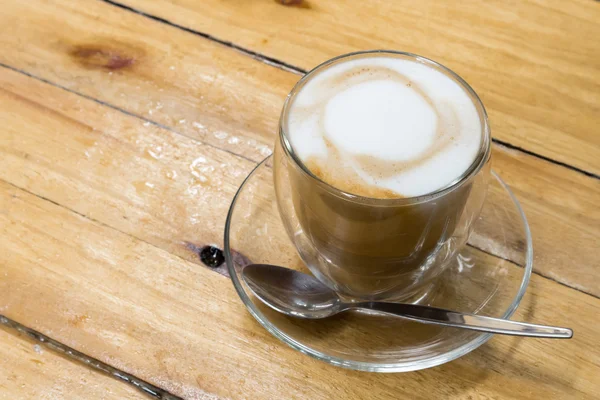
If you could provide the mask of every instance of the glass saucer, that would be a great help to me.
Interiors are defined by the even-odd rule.
[[[238,294],[252,315],[272,334],[296,350],[335,365],[358,370],[384,372],[398,372],[418,370],[442,364],[469,353],[487,341],[492,335],[477,332],[422,324],[388,316],[356,312],[346,312],[324,320],[306,320],[289,317],[270,309],[254,297],[241,278],[241,271],[248,263],[262,263],[279,265],[309,273],[296,251],[280,219],[273,184],[272,157],[268,157],[251,172],[234,197],[226,222],[224,242],[227,267]],[[493,172],[485,205],[466,246],[429,291],[413,302],[465,312],[503,318],[509,318],[514,313],[526,290],[532,269],[533,253],[529,227],[517,200],[498,175]]]

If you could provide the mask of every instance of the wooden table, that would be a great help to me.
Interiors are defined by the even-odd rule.
[[[0,398],[119,398],[262,399],[441,399],[596,399],[600,397],[600,210],[600,2],[589,0],[464,1],[296,0],[223,1],[219,0],[4,0],[0,6],[0,315]],[[336,368],[293,351],[266,332],[243,307],[227,277],[201,264],[197,250],[210,243],[221,247],[225,215],[234,192],[250,169],[270,152],[283,99],[302,73],[316,64],[341,53],[370,48],[392,48],[418,53],[444,63],[471,83],[488,108],[494,136],[493,167],[513,187],[529,219],[534,238],[535,274],[515,318],[573,327],[576,336],[568,342],[497,337],[464,358],[433,369],[403,374],[370,374]]]

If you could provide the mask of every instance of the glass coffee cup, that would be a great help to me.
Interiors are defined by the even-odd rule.
[[[305,264],[318,279],[347,299],[402,301],[420,297],[427,291],[467,242],[473,223],[479,215],[484,202],[490,171],[491,137],[486,113],[483,104],[470,86],[456,74],[438,63],[413,54],[389,51],[367,51],[340,56],[318,66],[303,77],[290,92],[283,106],[274,153],[274,181],[280,215],[288,234]],[[458,84],[466,92],[475,108],[480,122],[480,146],[472,163],[461,175],[440,189],[416,197],[378,198],[357,195],[340,189],[326,182],[311,171],[300,158],[294,149],[286,128],[291,105],[297,95],[312,77],[340,63],[356,59],[373,57],[395,57],[420,63],[438,71]]]

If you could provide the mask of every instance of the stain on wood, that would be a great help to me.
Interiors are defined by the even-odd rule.
[[[233,250],[231,250],[232,259],[234,264],[240,267],[244,267],[247,265],[252,264],[252,262],[248,257],[241,253],[237,251]]]
[[[526,248],[526,244],[524,240],[520,239],[519,239],[515,241],[514,246],[515,250],[516,250],[520,252],[524,252]]]
[[[90,69],[103,69],[113,71],[131,68],[140,58],[139,50],[132,51],[127,49],[118,49],[114,47],[91,44],[76,45],[69,51],[69,55],[79,64]]]
[[[281,5],[292,7],[308,9],[312,8],[311,7],[311,6],[307,1],[303,0],[275,0],[275,2]]]

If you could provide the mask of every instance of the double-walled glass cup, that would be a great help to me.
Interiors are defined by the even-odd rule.
[[[389,300],[404,301],[420,297],[432,287],[435,280],[466,243],[473,224],[480,212],[485,198],[490,169],[491,136],[485,109],[477,95],[467,83],[447,68],[431,60],[412,54],[389,51],[369,51],[344,55],[323,63],[311,71],[298,82],[286,99],[279,122],[279,134],[275,144],[274,167],[275,188],[280,215],[286,229],[300,256],[314,275],[325,284],[347,299],[366,300]],[[462,175],[445,187],[423,196],[407,198],[385,199],[364,197],[342,191],[325,182],[311,172],[294,151],[286,131],[288,114],[295,97],[311,77],[335,64],[353,59],[380,56],[407,59],[424,64],[439,71],[459,84],[471,98],[480,119],[481,146],[472,164]]]

